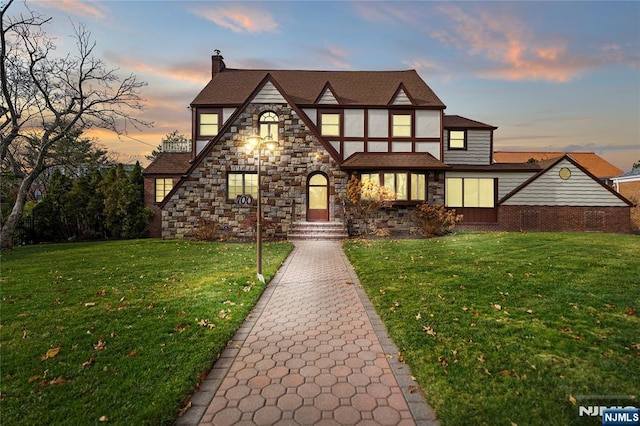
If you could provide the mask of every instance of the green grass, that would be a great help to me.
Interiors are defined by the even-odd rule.
[[[545,233],[465,233],[432,240],[354,241],[345,243],[345,250],[370,298],[443,425],[517,425],[594,424],[578,416],[578,407],[569,401],[581,395],[640,395],[640,237],[629,235]],[[592,405],[589,401],[578,399],[577,404]],[[608,405],[600,400],[595,405]]]
[[[265,287],[255,280],[255,246],[242,244],[202,243],[182,241],[136,240],[128,241],[48,245],[17,248],[2,255],[0,288],[1,410],[2,423],[16,425],[53,424],[95,424],[104,416],[113,424],[172,424],[180,409],[248,313]],[[288,242],[264,245],[264,271],[266,279],[271,279],[292,248]]]

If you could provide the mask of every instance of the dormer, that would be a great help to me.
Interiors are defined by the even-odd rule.
[[[493,141],[493,132],[497,127],[472,120],[456,115],[443,115],[443,122],[444,131],[443,136],[443,146],[444,156],[443,160],[446,164],[455,165],[489,165],[492,163]]]

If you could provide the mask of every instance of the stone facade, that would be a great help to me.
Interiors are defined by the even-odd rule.
[[[246,110],[239,116],[221,140],[207,152],[206,156],[178,188],[162,209],[162,238],[190,238],[203,219],[213,222],[224,232],[239,238],[253,238],[255,228],[256,200],[253,205],[242,206],[227,198],[227,172],[257,172],[257,156],[246,149],[246,139],[256,131],[259,116],[263,111],[274,111],[280,118],[278,145],[273,153],[262,151],[262,204],[265,233],[278,237],[286,236],[292,222],[306,219],[307,194],[306,189],[307,176],[315,172],[323,172],[329,180],[329,221],[340,221],[344,220],[344,210],[340,201],[346,190],[348,174],[342,171],[321,144],[296,113],[287,105],[272,105],[250,104]]]
[[[337,221],[346,224],[350,216],[344,202],[349,174],[341,169],[314,135],[290,106],[277,104],[250,104],[231,126],[222,139],[208,151],[197,168],[193,170],[166,202],[162,212],[162,238],[192,238],[199,227],[213,225],[224,236],[242,239],[255,238],[256,201],[251,205],[239,205],[233,200],[227,199],[227,173],[232,172],[257,172],[257,156],[245,147],[248,136],[254,134],[260,114],[266,111],[274,111],[280,118],[278,144],[274,152],[263,151],[261,176],[263,223],[265,236],[275,238],[285,238],[293,222],[306,220],[307,192],[307,179],[310,174],[321,172],[329,179],[329,221]],[[414,233],[415,229],[407,217],[412,206],[394,206],[380,211],[369,223],[371,229],[384,229],[394,233]],[[444,174],[431,172],[428,177],[427,185],[428,203],[444,204]]]

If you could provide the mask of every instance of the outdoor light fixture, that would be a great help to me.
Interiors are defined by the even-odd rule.
[[[262,274],[262,212],[261,189],[261,157],[262,151],[265,147],[269,151],[274,151],[278,143],[269,135],[262,137],[259,135],[255,134],[248,137],[246,143],[249,151],[255,151],[257,155],[257,175],[258,187],[257,202],[256,225],[257,264],[257,279],[263,283],[265,283],[264,277]]]

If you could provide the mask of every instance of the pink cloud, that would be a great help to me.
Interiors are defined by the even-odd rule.
[[[202,84],[210,79],[209,68],[203,67],[201,63],[185,64],[180,66],[168,67],[157,67],[141,61],[133,57],[123,56],[113,52],[108,52],[107,56],[109,60],[130,71],[135,73],[148,74],[177,81]]]
[[[38,0],[34,0],[35,3],[42,7],[60,10],[66,13],[100,19],[106,18],[106,14],[101,6],[98,2],[90,2],[79,0],[58,0],[54,1],[48,0],[42,1]]]
[[[469,13],[456,6],[445,5],[437,9],[452,22],[450,29],[434,31],[430,35],[444,44],[454,46],[472,55],[482,57],[490,63],[486,68],[477,72],[481,77],[498,78],[510,80],[544,80],[554,82],[568,82],[588,70],[606,64],[619,52],[614,49],[604,50],[605,55],[586,55],[569,52],[566,40],[562,39],[544,40],[536,35],[518,17],[508,14],[481,12],[474,14]]]
[[[191,12],[212,22],[219,26],[229,29],[234,32],[239,33],[247,32],[253,33],[276,31],[280,25],[276,22],[271,14],[263,10],[256,9],[255,7],[248,7],[244,5],[233,4],[216,7],[201,7],[191,10]]]

